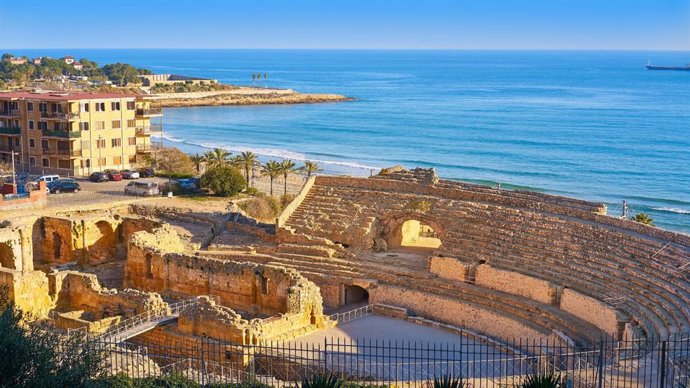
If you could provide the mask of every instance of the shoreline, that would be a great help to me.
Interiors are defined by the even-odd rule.
[[[341,102],[354,101],[354,98],[336,94],[299,93],[291,89],[272,89],[249,87],[238,87],[237,89],[205,92],[161,93],[151,95],[149,98],[159,103],[164,108],[208,106],[233,106],[256,105],[297,104]]]

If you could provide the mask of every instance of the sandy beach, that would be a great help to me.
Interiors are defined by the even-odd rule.
[[[305,94],[297,92],[291,89],[279,89],[244,87],[238,87],[237,89],[217,91],[201,92],[169,93],[163,93],[152,95],[151,98],[157,100],[162,107],[218,106],[233,105],[290,104],[335,102],[352,101],[352,98],[335,94]]]

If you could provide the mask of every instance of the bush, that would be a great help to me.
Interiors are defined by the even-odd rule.
[[[271,221],[280,214],[281,210],[282,210],[279,202],[274,198],[265,195],[261,195],[256,197],[248,199],[239,203],[238,206],[249,216],[258,220],[265,221]]]
[[[249,195],[254,196],[260,195],[260,193],[258,189],[254,187],[250,187],[245,190],[245,193]]]
[[[288,195],[282,195],[280,198],[280,204],[284,207],[286,206],[294,200],[295,196],[290,194],[286,194]]]
[[[531,375],[530,375],[524,380],[522,384],[518,385],[517,388],[560,388],[560,375],[555,375],[552,373],[536,373]]]
[[[178,179],[185,179],[192,178],[196,175],[189,173],[177,173],[165,174],[161,172],[157,172],[156,171],[155,176],[163,178]]]
[[[340,377],[334,374],[330,373],[318,373],[303,379],[301,386],[303,388],[340,388],[343,386],[343,382]]]
[[[172,374],[156,377],[132,378],[122,374],[105,378],[98,379],[86,386],[97,388],[155,388],[159,387],[174,388],[196,388],[201,386],[196,382],[189,379],[180,373],[172,373]],[[262,388],[268,388],[271,386],[255,381],[246,381],[242,383],[224,383],[203,385],[204,387],[211,388],[239,388],[243,387]]]
[[[229,166],[220,165],[209,168],[203,175],[200,180],[201,187],[208,189],[218,196],[232,196],[237,194],[243,190],[246,184],[245,180],[241,173],[234,168]]]
[[[463,388],[467,386],[467,383],[463,381],[462,377],[455,377],[451,375],[444,375],[439,378],[434,378],[433,385],[434,388]]]

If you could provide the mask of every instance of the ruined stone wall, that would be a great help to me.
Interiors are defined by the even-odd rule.
[[[126,286],[143,290],[159,292],[170,297],[185,298],[201,295],[209,295],[219,298],[221,304],[252,315],[272,315],[280,313],[296,313],[313,308],[318,316],[322,314],[322,300],[317,287],[294,270],[276,266],[236,262],[170,252],[168,242],[160,240],[168,233],[151,234],[139,231],[130,241],[124,281]]]
[[[615,309],[602,302],[573,290],[564,288],[561,299],[561,309],[562,309],[595,325],[610,335],[615,338],[619,338],[621,333],[619,331],[620,327],[618,321],[618,315]]]
[[[79,239],[79,234],[77,230],[73,228],[73,220],[60,217],[43,217],[41,231],[40,235],[33,237],[41,240],[41,255],[43,263],[52,264],[60,264],[77,260],[72,256]]]
[[[437,275],[442,278],[452,280],[464,282],[468,280],[469,269],[469,265],[456,259],[448,257],[440,257],[432,256],[429,260],[429,272]]]
[[[45,317],[49,310],[53,308],[55,303],[49,294],[49,287],[48,280],[45,274],[39,271],[23,272],[15,270],[0,268],[0,286],[7,286],[9,293],[8,298],[13,301],[18,308],[30,314],[35,318]]]
[[[4,227],[6,228],[0,228],[0,268],[13,269],[22,271],[23,267],[22,236],[17,228]]]
[[[68,271],[64,271],[57,282],[57,308],[61,311],[83,310],[92,314],[98,319],[119,315],[130,317],[141,313],[147,310],[164,309],[167,305],[158,294],[131,289],[118,290],[102,288],[95,275]]]
[[[385,304],[405,308],[412,311],[417,315],[424,317],[429,317],[439,321],[471,329],[494,337],[507,339],[514,338],[546,339],[551,334],[540,330],[526,322],[515,319],[463,302],[459,300],[415,290],[379,284],[376,288],[370,290],[370,303],[377,304]]]
[[[523,296],[546,304],[552,304],[555,302],[556,290],[554,285],[550,282],[511,271],[494,268],[489,265],[483,264],[476,267],[475,280],[476,285],[504,292],[511,294]]]

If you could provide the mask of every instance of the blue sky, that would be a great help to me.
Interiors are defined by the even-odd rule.
[[[0,6],[0,47],[5,48],[374,48],[403,49],[408,48],[451,49],[629,49],[690,50],[690,0],[345,0],[120,0],[112,2],[98,0],[8,1]]]

